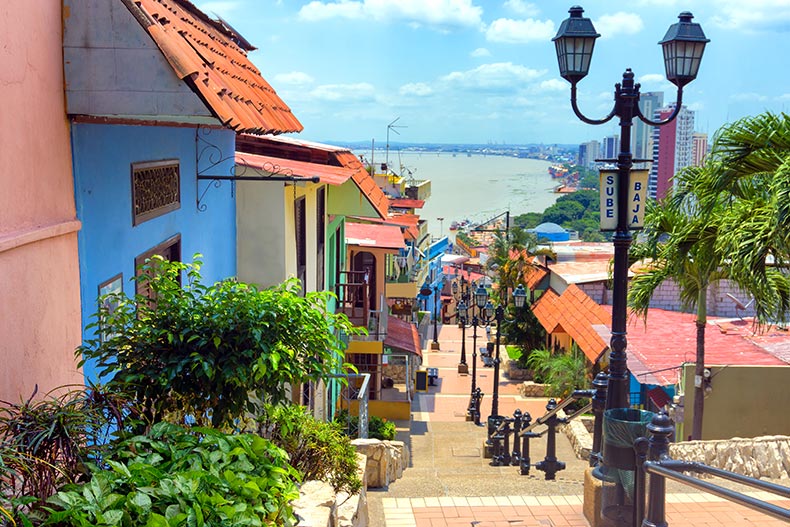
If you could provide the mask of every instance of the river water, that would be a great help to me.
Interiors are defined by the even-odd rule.
[[[504,156],[439,153],[397,152],[389,151],[389,165],[397,172],[397,167],[402,166],[410,170],[417,180],[430,179],[432,192],[423,209],[416,212],[429,222],[429,230],[434,236],[448,234],[452,222],[467,219],[473,222],[482,222],[510,210],[512,216],[530,212],[541,212],[554,203],[559,195],[552,191],[557,184],[546,171],[551,163],[545,161]],[[374,162],[378,164],[385,161],[385,153],[376,151]],[[366,158],[371,157],[368,150]]]

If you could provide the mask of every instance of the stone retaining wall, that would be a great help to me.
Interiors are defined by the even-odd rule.
[[[356,439],[351,442],[359,452],[367,457],[366,472],[367,488],[385,488],[392,482],[401,477],[402,473],[408,465],[409,456],[408,447],[401,441],[383,441],[376,439]]]
[[[674,459],[699,462],[714,467],[755,478],[785,479],[790,477],[790,436],[764,436],[755,438],[734,438],[729,440],[697,441],[674,443],[670,445],[670,457]],[[592,435],[584,421],[574,420],[558,428],[567,436],[578,458],[588,460],[592,447]],[[582,420],[593,420],[586,417]]]
[[[764,436],[755,438],[735,438],[728,440],[702,441],[693,441],[677,443],[670,445],[670,456],[675,459],[700,462],[721,469],[756,478],[790,478],[790,436]]]
[[[304,482],[300,487],[300,496],[293,504],[295,514],[299,519],[298,527],[367,527],[369,522],[368,506],[366,494],[366,485],[365,472],[367,459],[364,455],[357,453],[357,460],[358,474],[362,480],[361,491],[353,496],[345,492],[335,493],[333,488],[329,483],[315,480]]]
[[[532,370],[518,367],[518,362],[514,360],[508,360],[507,365],[505,369],[505,375],[507,379],[514,380],[521,380],[525,381],[533,379],[533,374]]]
[[[550,385],[536,383],[532,381],[526,381],[518,386],[518,390],[519,394],[523,397],[545,397],[546,390]]]

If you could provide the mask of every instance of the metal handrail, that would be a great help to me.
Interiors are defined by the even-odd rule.
[[[790,521],[790,508],[783,508],[767,501],[752,497],[740,492],[682,473],[693,472],[715,476],[750,487],[764,490],[790,499],[790,487],[767,482],[701,463],[673,459],[669,457],[669,438],[674,432],[674,423],[664,412],[654,417],[648,427],[650,439],[638,438],[634,445],[639,460],[635,484],[637,500],[635,509],[637,525],[668,525],[665,520],[666,486],[666,478],[715,495],[773,517],[785,521]],[[649,499],[645,508],[645,477],[650,474]]]
[[[572,394],[553,409],[549,411],[526,428],[520,432],[520,437],[530,432],[539,425],[544,425],[546,421],[577,400],[584,398],[592,398],[595,394],[595,390],[575,390]],[[593,408],[592,407],[592,401],[586,406],[572,414],[568,415],[565,419],[570,420]]]

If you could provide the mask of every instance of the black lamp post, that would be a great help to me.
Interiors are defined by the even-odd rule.
[[[440,345],[438,339],[438,331],[437,327],[439,312],[439,303],[441,302],[440,293],[441,289],[440,289],[439,285],[434,285],[433,291],[434,295],[434,306],[433,329],[433,340],[431,344],[431,350],[436,351],[440,350]]]
[[[614,187],[616,199],[612,201],[613,208],[607,209],[617,221],[613,236],[614,252],[612,323],[609,364],[609,376],[606,403],[607,410],[629,407],[629,375],[626,349],[628,269],[628,254],[632,239],[631,233],[630,194],[638,185],[630,180],[634,160],[631,150],[631,130],[634,117],[651,126],[665,126],[676,118],[682,106],[683,87],[696,78],[707,40],[699,24],[692,23],[693,14],[686,12],[680,13],[678,22],[672,25],[661,42],[667,79],[678,87],[674,111],[666,120],[654,121],[643,115],[639,109],[640,85],[634,82],[634,75],[630,68],[624,71],[622,82],[615,84],[614,107],[604,119],[591,119],[583,115],[577,106],[576,91],[577,83],[586,76],[589,70],[595,39],[599,37],[590,20],[582,16],[584,10],[577,5],[569,9],[570,17],[564,21],[554,39],[561,76],[571,83],[571,106],[577,117],[585,123],[596,125],[603,124],[618,116],[620,129],[620,149],[617,159],[617,179]],[[635,462],[633,449],[616,446],[603,437],[603,468],[630,468]]]
[[[618,174],[616,192],[616,228],[613,236],[614,252],[612,327],[608,391],[606,409],[629,407],[629,382],[627,365],[626,342],[628,270],[628,254],[632,239],[627,211],[629,206],[630,174],[634,159],[631,150],[631,129],[634,117],[649,125],[660,126],[670,123],[676,118],[681,108],[683,87],[696,77],[707,40],[699,24],[692,22],[693,14],[686,12],[680,13],[678,22],[672,25],[661,42],[667,79],[677,86],[677,100],[673,113],[664,121],[654,121],[643,115],[638,107],[640,85],[634,82],[634,75],[630,68],[624,72],[622,82],[615,85],[615,104],[609,115],[600,120],[590,119],[583,115],[576,104],[576,84],[588,74],[595,40],[601,35],[596,32],[590,19],[583,17],[583,9],[577,5],[569,9],[570,17],[564,21],[554,39],[561,76],[571,83],[571,105],[576,116],[585,123],[595,125],[604,124],[616,116],[620,118],[620,150],[617,160]]]
[[[495,308],[489,300],[487,291],[481,285],[475,294],[477,305],[483,304],[482,312],[484,320],[488,323],[495,320],[496,324],[495,356],[494,361],[494,378],[493,385],[491,414],[488,418],[488,434],[490,437],[496,429],[503,418],[498,412],[499,396],[500,343],[501,339],[501,327],[504,320],[504,314],[505,306],[500,304]],[[525,304],[527,294],[523,285],[519,285],[513,293],[514,303],[517,309],[521,309]]]
[[[453,281],[451,287],[453,295],[457,301],[457,305],[456,309],[458,317],[458,321],[462,329],[461,350],[460,360],[458,366],[458,373],[464,374],[468,374],[468,366],[466,358],[465,333],[466,326],[468,319],[468,307],[466,302],[468,298],[468,283],[463,275],[460,280],[460,289],[458,281]]]

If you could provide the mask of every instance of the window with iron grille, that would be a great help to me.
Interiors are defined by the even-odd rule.
[[[316,207],[317,219],[316,235],[317,243],[317,259],[316,290],[320,291],[324,289],[325,281],[325,262],[326,228],[326,194],[325,187],[321,187],[317,193],[317,203]]]
[[[303,197],[296,200],[294,205],[295,215],[296,247],[297,278],[301,281],[302,289],[301,289],[303,295],[307,287],[306,280],[306,268],[307,264],[306,243],[306,213],[305,198]]]
[[[132,164],[132,201],[133,225],[138,225],[146,221],[180,208],[180,169],[178,160],[165,160],[161,161],[138,163]]]

